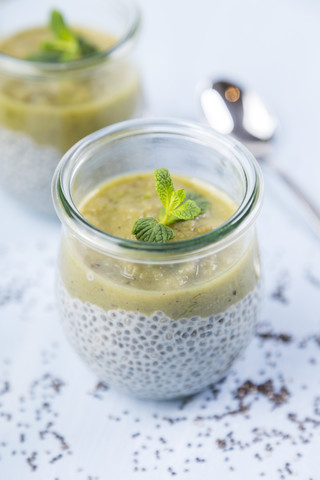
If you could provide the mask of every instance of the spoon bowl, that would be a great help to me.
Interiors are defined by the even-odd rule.
[[[304,209],[310,227],[320,240],[320,209],[299,186],[292,177],[270,158],[271,145],[277,126],[277,121],[269,112],[263,101],[256,93],[245,89],[234,82],[223,80],[214,80],[203,85],[199,92],[201,110],[208,124],[215,130],[223,134],[231,135],[246,145],[257,159],[262,161],[278,175],[297,197]]]
[[[246,145],[253,154],[258,158],[265,156],[270,152],[270,143],[275,133],[277,126],[277,121],[270,113],[259,95],[254,92],[247,91],[236,84],[226,80],[219,80],[208,83],[200,89],[200,103],[202,111],[207,121],[212,128],[220,133],[232,135]]]

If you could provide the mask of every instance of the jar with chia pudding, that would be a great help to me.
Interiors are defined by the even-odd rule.
[[[0,137],[1,165],[0,186],[25,203],[43,212],[54,212],[51,201],[50,186],[54,171],[63,154],[76,142],[90,133],[111,124],[138,116],[142,113],[143,103],[141,83],[138,66],[132,55],[132,48],[136,41],[140,22],[140,14],[133,0],[57,0],[53,2],[49,0],[2,0],[0,4]],[[50,25],[50,12],[57,8],[67,26],[57,23],[55,18]],[[58,46],[62,54],[54,50]],[[81,50],[81,55],[77,53],[77,48]]]
[[[222,378],[249,343],[255,331],[261,296],[260,263],[255,224],[261,206],[262,180],[259,166],[246,148],[231,138],[220,135],[201,125],[179,121],[150,119],[129,121],[108,127],[83,139],[68,152],[60,162],[53,179],[53,197],[55,208],[63,226],[57,273],[57,300],[65,333],[77,352],[103,382],[125,392],[144,398],[167,399],[193,394]],[[199,210],[195,218],[170,224],[174,237],[163,242],[138,240],[133,233],[136,218],[157,218],[162,204],[155,193],[153,173],[170,171],[175,188],[207,201],[207,211]]]

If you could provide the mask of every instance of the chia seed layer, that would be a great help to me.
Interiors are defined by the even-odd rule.
[[[11,194],[39,211],[46,213],[54,213],[51,198],[51,180],[56,167],[62,155],[58,149],[48,146],[39,145],[28,136],[20,132],[14,131],[4,128],[0,128],[1,175],[1,187]]]
[[[254,333],[260,301],[260,283],[243,298],[223,312],[204,318],[200,317],[182,318],[173,321],[160,311],[148,316],[135,312],[131,312],[119,309],[106,311],[97,306],[70,296],[60,279],[58,285],[58,302],[64,327],[70,341],[83,359],[96,373],[100,380],[121,390],[143,398],[166,399],[189,395],[199,391],[208,385],[216,382],[224,376],[234,361],[245,349]]]

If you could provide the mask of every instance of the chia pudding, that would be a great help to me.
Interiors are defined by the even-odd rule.
[[[138,67],[131,58],[130,49],[123,49],[123,42],[128,44],[127,31],[122,31],[117,35],[85,25],[74,29],[99,48],[96,60],[85,57],[75,61],[60,63],[54,63],[33,61],[28,58],[50,34],[46,27],[26,28],[5,37],[0,28],[0,115],[1,187],[28,205],[46,213],[53,213],[50,191],[50,185],[54,171],[62,155],[76,142],[90,133],[108,125],[139,115],[142,109],[142,99],[141,82]],[[33,8],[33,1],[24,2],[15,2],[4,11],[0,8],[0,16],[5,24],[10,24],[11,16],[21,18],[21,8]],[[112,17],[114,12],[110,11],[107,16]],[[108,2],[104,8],[109,11]],[[64,9],[68,10],[68,1]],[[128,22],[125,28],[131,28]]]
[[[82,242],[65,230],[60,250],[57,286],[57,298],[63,324],[68,338],[80,355],[102,381],[128,393],[145,398],[168,399],[192,394],[222,378],[235,360],[247,346],[255,330],[261,296],[259,254],[254,230],[250,229],[240,240],[214,252],[207,252],[203,255],[185,255],[181,260],[151,261],[119,258],[115,255],[106,255]],[[142,212],[142,216],[155,216],[159,206],[152,192],[153,173],[141,173],[116,178],[90,192],[79,204],[79,211],[92,227],[131,241],[133,220]],[[173,175],[175,186],[203,195],[210,203],[209,210],[195,219],[177,223],[173,228],[176,236],[172,243],[193,239],[217,229],[235,213],[237,206],[224,192],[202,181],[179,175]]]
[[[69,340],[83,359],[95,372],[99,379],[124,391],[143,398],[168,399],[193,394],[224,377],[236,358],[242,353],[249,343],[255,331],[260,301],[260,284],[239,301],[219,314],[203,317],[197,316],[180,318],[176,320],[169,318],[164,312],[158,311],[149,316],[136,312],[119,309],[106,311],[98,306],[89,302],[84,302],[70,295],[60,279],[58,283],[58,297],[63,325]]]

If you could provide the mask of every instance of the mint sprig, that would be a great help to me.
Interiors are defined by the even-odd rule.
[[[169,241],[176,236],[173,231],[169,226],[175,222],[189,220],[194,218],[207,210],[210,203],[199,194],[191,192],[187,194],[185,189],[175,190],[169,171],[164,168],[156,169],[154,173],[156,190],[163,206],[160,211],[158,220],[152,217],[140,218],[135,222],[131,233],[136,236],[137,240],[154,243],[164,243]],[[202,205],[198,206],[198,201]],[[197,199],[197,202],[193,198]]]
[[[56,10],[53,10],[50,16],[49,27],[54,36],[53,40],[47,40],[40,45],[40,50],[30,55],[28,58],[35,61],[62,62],[74,60],[78,59],[96,52],[99,51],[97,47],[89,42],[82,36],[73,31],[66,23],[61,13]]]
[[[167,242],[173,238],[174,234],[173,230],[169,227],[165,225],[160,223],[152,217],[147,217],[145,218],[141,218],[136,221],[133,228],[132,233],[136,236],[137,240],[154,243],[163,243]]]
[[[201,210],[201,214],[205,213],[208,209],[210,205],[210,202],[204,197],[198,193],[193,191],[191,192],[187,192],[186,195],[185,200],[193,200]]]

